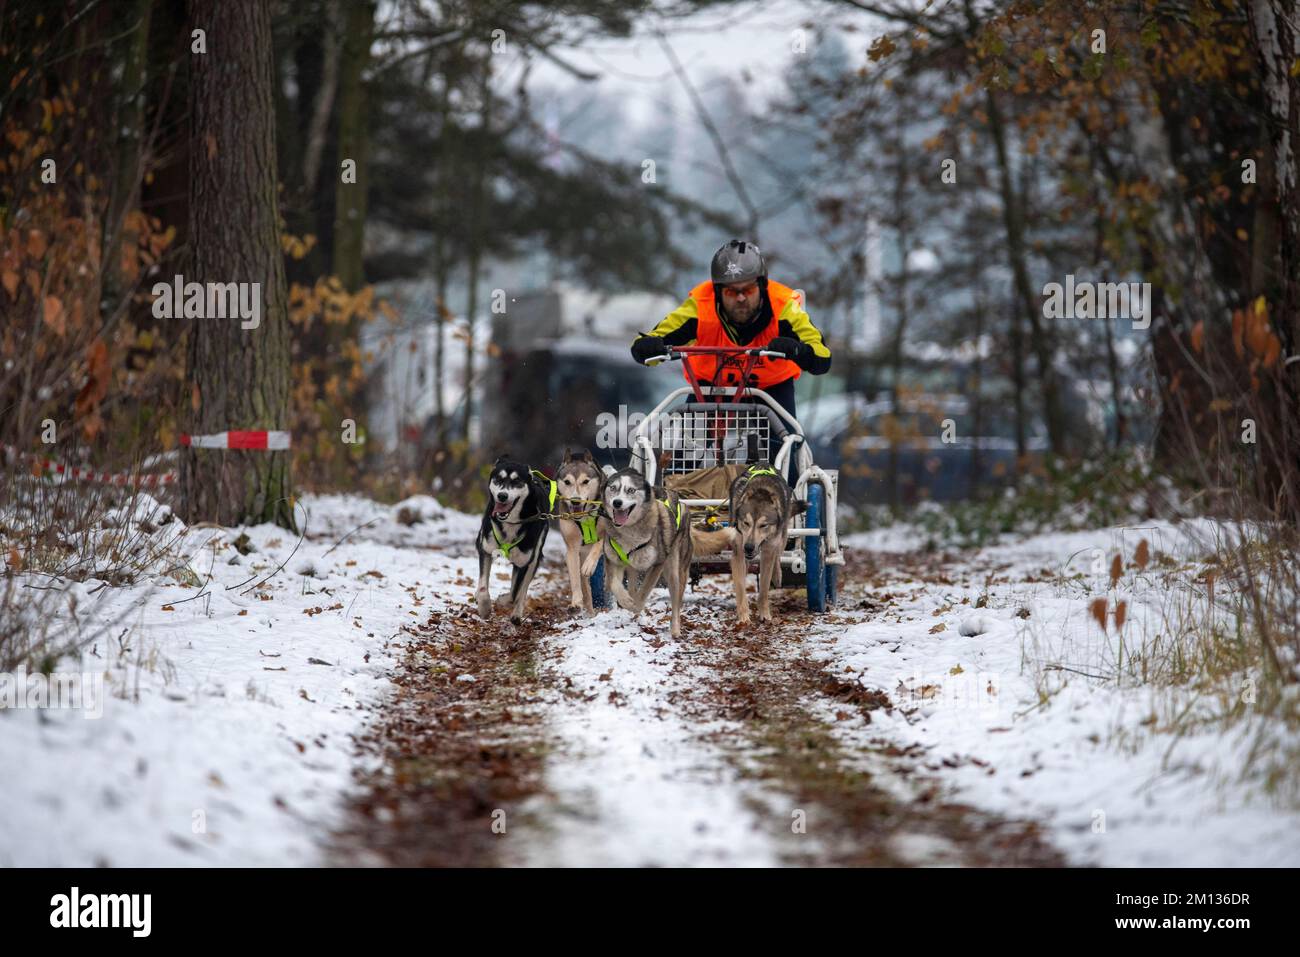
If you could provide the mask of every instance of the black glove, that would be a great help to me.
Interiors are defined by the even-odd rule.
[[[803,361],[811,352],[811,347],[805,343],[794,338],[781,336],[774,338],[762,348],[768,351],[779,352],[785,355],[787,359],[794,361],[802,367]]]
[[[656,336],[642,336],[635,340],[631,347],[631,355],[638,363],[645,364],[647,360],[662,358],[666,355],[667,349],[664,339]]]

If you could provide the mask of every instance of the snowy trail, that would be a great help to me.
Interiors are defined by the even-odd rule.
[[[1106,663],[1110,638],[1088,619],[1088,601],[1108,584],[1088,558],[1150,537],[1157,555],[1181,553],[1173,532],[1119,529],[1038,536],[978,552],[921,553],[885,534],[852,538],[839,609],[810,615],[799,588],[778,593],[775,624],[738,630],[724,581],[713,579],[688,592],[682,640],[668,638],[666,594],[657,591],[639,621],[617,609],[588,620],[569,610],[558,540],[538,581],[530,621],[518,629],[473,613],[475,520],[420,497],[391,508],[347,496],[311,499],[312,523],[303,543],[270,525],[246,529],[252,552],[237,551],[238,529],[217,532],[194,565],[203,593],[163,574],[126,588],[76,582],[84,628],[112,625],[80,665],[107,678],[102,719],[27,708],[1,713],[0,865],[373,865],[684,866],[1028,864],[1293,865],[1300,861],[1300,816],[1239,780],[1251,741],[1211,731],[1172,740],[1146,718],[1178,701],[1162,689],[1056,675],[1051,696],[1040,695],[1035,666],[1060,660],[1091,671]],[[1118,589],[1131,599],[1130,628],[1159,626],[1166,586],[1156,575],[1126,570]],[[499,593],[509,578],[500,566],[493,575]]]
[[[893,779],[894,759],[879,741],[846,747],[838,742],[832,726],[871,722],[867,711],[888,706],[888,697],[840,682],[808,658],[804,638],[818,619],[802,609],[803,592],[782,594],[777,623],[739,630],[724,581],[707,581],[687,596],[691,614],[680,642],[669,639],[667,595],[656,594],[638,621],[622,609],[606,611],[589,621],[567,608],[567,591],[553,573],[542,581],[531,624],[514,631],[498,620],[486,624],[453,601],[425,627],[402,693],[390,708],[389,727],[375,743],[386,750],[386,773],[370,780],[371,795],[358,806],[363,823],[345,842],[367,862],[406,865],[480,864],[539,866],[766,866],[788,864],[1060,863],[1029,826],[934,798],[934,788],[916,779]]]
[[[560,648],[556,671],[559,679],[580,692],[554,704],[548,731],[557,744],[546,771],[547,793],[536,800],[528,813],[546,823],[526,838],[515,855],[521,864],[558,866],[680,866],[703,865],[760,866],[778,864],[777,850],[764,828],[755,804],[769,804],[774,796],[740,780],[737,770],[679,714],[673,700],[699,679],[683,651],[644,632],[626,611],[617,610],[553,634],[548,641]],[[643,618],[659,620],[652,608]]]

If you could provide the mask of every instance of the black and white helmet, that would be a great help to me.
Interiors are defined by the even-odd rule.
[[[720,285],[757,279],[765,282],[767,275],[766,263],[759,249],[754,243],[734,239],[718,249],[711,262],[711,279],[714,284]]]

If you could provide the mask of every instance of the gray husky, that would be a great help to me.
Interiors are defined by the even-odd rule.
[[[652,488],[640,472],[627,468],[607,476],[600,490],[601,515],[597,526],[603,545],[587,554],[582,567],[583,575],[593,574],[602,553],[606,562],[606,579],[619,605],[635,614],[641,613],[650,592],[662,577],[666,578],[671,601],[671,634],[674,639],[680,637],[680,612],[692,558],[689,511],[675,492],[660,488]],[[624,580],[629,572],[640,572],[640,580],[632,594]]]
[[[806,503],[795,500],[788,482],[773,469],[753,467],[733,481],[730,489],[728,510],[730,526],[716,531],[696,531],[694,544],[701,555],[718,553],[731,548],[731,568],[739,621],[743,625],[750,621],[746,579],[748,564],[758,555],[758,595],[759,619],[767,623],[772,620],[769,589],[780,584],[781,576],[781,556],[788,538],[791,519],[806,510]]]
[[[561,502],[559,528],[566,545],[566,563],[571,589],[571,608],[584,610],[587,616],[595,615],[589,577],[581,572],[583,562],[591,552],[599,552],[598,511],[598,496],[605,473],[595,462],[589,450],[584,449],[579,456],[567,450],[563,461],[555,473]]]

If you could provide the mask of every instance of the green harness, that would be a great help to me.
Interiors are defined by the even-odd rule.
[[[553,512],[558,490],[557,483],[546,476],[538,470],[530,470],[532,475],[549,485],[549,492],[548,509]],[[510,551],[522,542],[522,538],[513,542],[505,542],[496,530],[496,523],[491,524],[494,538],[502,555],[508,559]],[[584,540],[586,534],[584,530]]]
[[[679,498],[674,514],[671,500],[665,499],[660,501],[674,516],[676,529],[680,529],[683,515],[683,506]],[[611,537],[609,543],[625,566],[630,565],[629,554]],[[633,548],[632,553],[650,543],[648,541]]]
[[[505,542],[497,531],[494,523],[492,529],[494,537],[503,556],[509,559],[510,550],[522,542],[522,538],[513,542]]]

